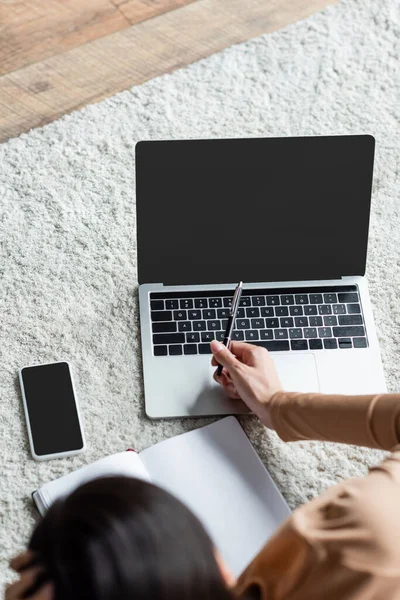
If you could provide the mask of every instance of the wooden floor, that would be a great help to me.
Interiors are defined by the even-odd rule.
[[[283,27],[322,9],[337,0],[0,0],[0,142],[52,121],[67,113],[157,76],[188,64],[234,44]]]

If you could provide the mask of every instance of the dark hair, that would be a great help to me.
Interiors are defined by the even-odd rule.
[[[55,502],[33,532],[29,545],[53,582],[55,591],[55,600],[232,600],[233,596],[224,581],[214,554],[213,544],[200,522],[179,500],[156,486],[138,479],[123,477],[108,477],[91,481],[77,489],[69,497]]]

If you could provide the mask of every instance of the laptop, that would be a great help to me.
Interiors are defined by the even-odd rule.
[[[267,348],[274,360],[284,388],[289,391],[349,394],[368,394],[386,392],[385,380],[365,275],[375,142],[371,135],[155,141],[141,141],[136,146],[136,199],[137,251],[141,336],[146,414],[151,418],[188,417],[212,415],[245,414],[248,410],[241,401],[229,399],[212,377],[210,340],[222,340],[235,287],[242,279],[243,290],[233,338]]]

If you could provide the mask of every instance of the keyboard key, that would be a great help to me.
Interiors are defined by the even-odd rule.
[[[154,356],[164,356],[168,354],[168,350],[166,345],[162,345],[164,346],[155,346],[153,350],[154,350]]]
[[[353,341],[354,348],[363,348],[367,347],[367,341],[365,337],[362,337],[358,338],[354,338]]]
[[[172,320],[172,312],[170,311],[160,311],[156,312],[151,312],[151,319],[153,322],[170,321]]]
[[[189,343],[198,343],[200,340],[200,334],[197,332],[189,332],[191,333],[186,333],[186,342]]]
[[[327,304],[328,305],[320,305],[318,306],[318,310],[320,315],[328,315],[332,314],[332,310],[331,305]]]
[[[174,310],[179,308],[179,305],[178,300],[166,300],[165,303],[165,308],[167,309]]]
[[[260,309],[257,307],[254,307],[250,308],[246,308],[246,317],[251,318],[259,317],[260,315]]]
[[[274,351],[286,351],[290,350],[289,343],[287,340],[262,340],[264,341],[259,341],[254,343],[254,344],[265,348],[269,351],[273,352]]]
[[[215,339],[215,336],[213,332],[209,331],[205,332],[202,332],[201,335],[201,341],[204,342],[210,342]]]
[[[295,303],[298,304],[303,305],[308,304],[308,295],[306,294],[302,294],[298,295],[295,295]]]
[[[170,322],[157,322],[152,324],[152,331],[153,333],[176,332],[177,328],[177,324],[173,321],[168,321]]]
[[[309,300],[310,304],[322,304],[323,300],[322,294],[309,294]]]
[[[198,347],[199,354],[212,354],[210,345],[209,343],[205,343],[203,344],[199,344]]]
[[[274,331],[274,335],[275,339],[287,339],[288,337],[288,330],[286,329],[275,329]]]
[[[193,308],[193,300],[191,299],[181,299],[180,302],[180,309],[189,309]]]
[[[281,298],[281,304],[284,305],[289,305],[294,304],[294,296],[292,295],[282,295]]]
[[[355,303],[357,304],[348,304],[347,306],[347,310],[349,314],[357,314],[361,313],[361,308],[359,303]]]
[[[202,311],[202,318],[205,319],[215,319],[216,317],[216,310],[214,309],[206,309]]]
[[[289,331],[290,338],[302,338],[303,336],[302,329],[298,328],[290,328]]]
[[[252,298],[252,302],[253,306],[264,306],[266,302],[264,296],[253,296]]]
[[[185,332],[193,330],[192,329],[191,322],[189,321],[179,321],[178,324],[178,331],[185,331]]]
[[[335,338],[328,338],[330,339],[324,339],[323,341],[325,350],[326,349],[337,349],[338,347],[337,342]]]
[[[307,327],[308,325],[308,318],[303,316],[304,317],[296,317],[295,320],[295,326],[298,327]]]
[[[289,311],[291,316],[299,316],[303,315],[303,308],[302,306],[298,306],[294,305],[296,306],[290,306]]]
[[[358,293],[351,293],[347,292],[345,293],[339,293],[338,295],[338,299],[339,303],[355,303],[359,301]]]
[[[267,330],[264,330],[260,331],[260,339],[263,340],[268,340],[273,339],[273,330],[271,329]]]
[[[252,342],[259,339],[258,331],[250,330],[246,331],[245,332],[245,340],[251,342]]]
[[[201,310],[189,310],[188,313],[188,318],[191,320],[198,320],[202,318]]]
[[[174,311],[174,319],[178,321],[181,320],[187,320],[187,311],[185,310],[177,310],[179,311]]]
[[[325,326],[336,326],[337,324],[337,317],[333,315],[329,315],[331,316],[324,316],[323,320]]]
[[[322,349],[323,347],[322,340],[320,339],[310,339],[309,342],[309,346],[310,350],[315,350]]]
[[[351,338],[339,338],[338,340],[339,348],[345,349],[350,348],[352,348],[352,342]]]
[[[265,324],[264,319],[260,318],[258,319],[251,319],[251,327],[254,329],[259,329],[264,328]]]
[[[217,317],[220,319],[225,318],[229,318],[229,314],[230,312],[228,308],[217,309]]]
[[[237,310],[237,318],[245,318],[245,308],[239,307]]]
[[[291,340],[291,349],[294,350],[308,350],[308,345],[307,340],[302,339],[300,340]]]
[[[250,327],[250,320],[248,319],[236,319],[236,325],[237,329],[249,329]]]
[[[222,323],[218,320],[210,320],[212,321],[207,321],[207,329],[210,331],[217,331],[221,329],[222,329],[221,324]]]
[[[279,305],[280,304],[280,300],[279,296],[276,295],[266,296],[266,304],[269,306],[275,305]]]
[[[289,316],[289,310],[287,306],[277,306],[275,309],[275,315],[279,317]]]
[[[364,327],[360,326],[342,326],[338,327],[333,327],[333,337],[354,337],[365,336],[365,332]]]
[[[167,334],[153,334],[153,345],[164,344],[175,344],[173,343],[181,344],[185,342],[185,337],[184,333],[171,333]]]
[[[269,319],[271,318],[266,318],[265,320],[266,328],[275,328],[279,327],[279,321],[277,318]]]
[[[332,306],[333,312],[336,315],[346,314],[346,306],[343,304],[335,304]]]
[[[310,317],[309,318],[309,326],[316,327],[322,326],[323,324],[322,317],[318,316],[314,317],[312,316]]]
[[[223,306],[229,308],[231,306],[232,302],[232,297],[224,297],[223,300]]]
[[[292,317],[288,317],[286,318],[281,318],[280,321],[280,326],[283,327],[293,327],[294,325],[294,321]]]
[[[264,307],[260,309],[261,315],[263,317],[273,317],[274,315],[274,308],[272,307]]]
[[[172,345],[168,347],[169,355],[182,355],[182,346],[180,345]]]
[[[225,331],[218,331],[220,332],[215,332],[215,339],[221,342],[223,342],[223,341],[225,337]]]
[[[242,307],[247,307],[251,306],[251,298],[248,296],[242,296],[240,300],[239,306]]]
[[[153,300],[150,302],[151,310],[156,310],[156,311],[160,310],[164,310],[164,301],[162,300]]]
[[[243,341],[244,339],[244,333],[241,329],[240,331],[236,330],[232,332],[232,340],[237,341]]]
[[[207,327],[206,328],[206,323],[203,319],[202,321],[193,321],[192,324],[193,331],[205,331]]]
[[[339,325],[362,325],[363,322],[362,317],[360,314],[350,314],[352,315],[339,316],[338,321],[339,321]]]
[[[227,327],[228,321],[228,319],[222,319],[221,322],[221,329],[225,331]]]
[[[303,333],[305,338],[316,338],[318,334],[316,328],[305,328]]]
[[[194,304],[196,308],[201,308],[199,309],[207,308],[208,306],[208,302],[206,298],[197,298],[199,299],[195,299]]]
[[[332,336],[332,329],[329,327],[322,327],[318,329],[318,333],[320,338],[331,338]]]
[[[195,344],[186,344],[183,346],[184,354],[186,355],[190,355],[197,354],[197,345]]]
[[[328,293],[323,295],[324,299],[324,303],[331,303],[329,304],[337,303],[337,297],[336,293]]]
[[[218,308],[222,306],[222,299],[220,298],[209,298],[208,303],[209,301],[209,307],[212,308]]]
[[[314,305],[308,305],[303,307],[304,309],[304,314],[307,315],[316,315],[318,314],[317,307]]]

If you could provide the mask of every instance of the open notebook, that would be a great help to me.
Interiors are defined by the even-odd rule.
[[[188,506],[202,522],[234,575],[239,575],[258,552],[284,519],[289,515],[290,510],[235,417],[227,417],[215,423],[161,442],[139,454],[128,451],[119,453],[100,460],[45,485],[33,494],[33,499],[42,515],[54,500],[70,492],[81,484],[96,477],[110,475],[121,475],[138,477],[155,483],[172,493]]]

